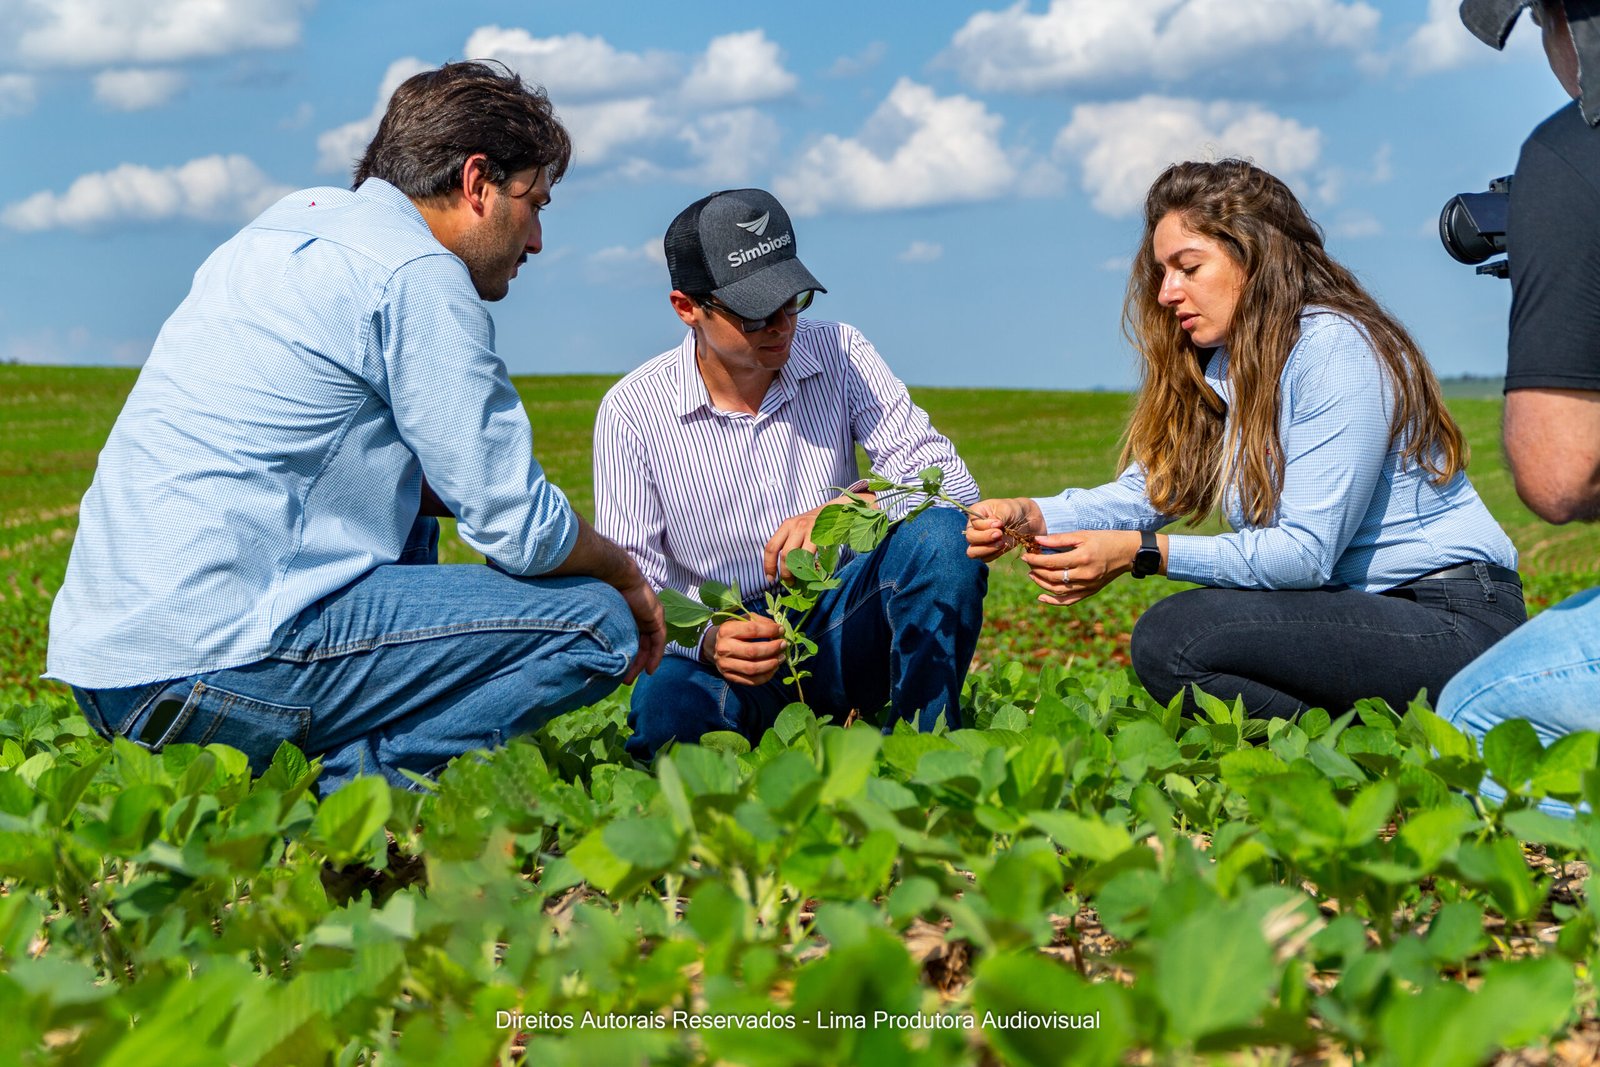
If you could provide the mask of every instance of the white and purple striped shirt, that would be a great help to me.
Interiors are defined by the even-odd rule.
[[[896,481],[913,481],[924,468],[938,465],[945,473],[945,492],[967,504],[979,499],[978,488],[949,440],[937,432],[872,346],[854,327],[839,323],[798,320],[789,359],[754,415],[716,410],[698,370],[692,330],[678,347],[650,360],[617,382],[599,405],[594,438],[594,486],[597,530],[626,548],[654,588],[672,588],[690,595],[707,579],[736,585],[746,597],[771,587],[763,572],[763,546],[784,521],[830,500],[858,479],[855,447],[859,442],[876,470]],[[670,651],[693,656],[696,651],[672,645]]]

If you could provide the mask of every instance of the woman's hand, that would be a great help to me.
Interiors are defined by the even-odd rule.
[[[1038,536],[1036,541],[1040,548],[1057,550],[1053,552],[1027,552],[1020,557],[1030,566],[1029,578],[1044,591],[1037,599],[1042,603],[1064,606],[1076,603],[1096,593],[1116,577],[1131,570],[1134,558],[1141,545],[1141,534],[1136,531],[1078,531],[1070,533]],[[1166,552],[1165,535],[1158,539],[1164,565]]]
[[[987,562],[1002,556],[1025,538],[1037,538],[1045,533],[1045,523],[1037,503],[1030,498],[994,498],[981,501],[970,509],[967,526],[964,535],[968,543],[967,556]]]

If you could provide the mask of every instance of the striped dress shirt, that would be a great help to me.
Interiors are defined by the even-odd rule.
[[[52,609],[47,677],[94,690],[163,681],[256,662],[273,653],[299,612],[375,568],[398,560],[419,509],[422,475],[459,520],[461,539],[512,574],[541,574],[564,562],[578,536],[577,519],[533,456],[531,423],[494,347],[493,324],[464,263],[436,240],[415,205],[395,186],[370,178],[357,190],[315,188],[288,195],[215,251],[195,275],[192,292],[165,324],[107,441],[83,504],[65,580]]]
[[[798,320],[790,357],[754,414],[716,410],[697,368],[692,330],[678,347],[655,357],[623,378],[605,395],[597,415],[594,445],[596,529],[628,550],[653,586],[693,594],[706,579],[737,585],[746,597],[772,587],[763,572],[763,546],[785,520],[827,502],[858,479],[856,444],[861,445],[876,470],[897,481],[911,481],[927,466],[945,470],[945,492],[967,504],[978,499],[978,488],[949,440],[936,431],[863,334],[847,324]],[[670,651],[692,656],[696,651],[673,645]]]
[[[1315,307],[1301,315],[1301,335],[1281,375],[1279,433],[1286,465],[1278,511],[1271,524],[1256,526],[1246,522],[1236,491],[1224,491],[1223,511],[1235,531],[1217,536],[1170,535],[1167,577],[1222,588],[1289,589],[1350,588],[1377,593],[1451,564],[1481,560],[1509,568],[1517,566],[1517,552],[1463,472],[1437,486],[1429,473],[1404,459],[1401,443],[1390,441],[1393,395],[1385,372],[1363,330],[1344,317]],[[1159,530],[1174,520],[1154,510],[1146,497],[1144,472],[1134,464],[1117,481],[1092,489],[1069,489],[1055,497],[1037,499],[1050,533],[1089,529]],[[1227,403],[1231,401],[1227,349],[1218,348],[1204,371],[1207,383]]]

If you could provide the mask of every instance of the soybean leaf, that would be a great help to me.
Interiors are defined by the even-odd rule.
[[[698,592],[701,602],[715,611],[740,612],[744,609],[738,585],[731,585],[708,579],[699,586]]]
[[[1566,796],[1580,794],[1583,772],[1595,768],[1600,734],[1583,730],[1560,738],[1545,751],[1532,778],[1532,787],[1536,792]]]
[[[825,804],[857,795],[864,788],[873,763],[882,744],[882,735],[867,728],[828,730],[822,737],[825,758],[826,777],[822,787],[820,800]]]
[[[698,641],[701,633],[714,614],[711,609],[673,589],[663,588],[658,595],[664,614],[669,640],[683,645],[693,645]]]
[[[863,505],[845,505],[834,503],[823,508],[814,521],[811,532],[811,540],[820,546],[831,546],[845,543],[857,520],[856,516]]]
[[[1494,779],[1510,793],[1519,793],[1525,790],[1529,779],[1536,769],[1543,753],[1543,748],[1532,725],[1524,719],[1511,719],[1499,723],[1486,734],[1483,741],[1483,757]]]
[[[1069,852],[1099,862],[1109,861],[1134,846],[1132,839],[1125,827],[1063,811],[1036,811],[1028,814],[1028,820]]]
[[[390,788],[386,780],[375,776],[362,776],[350,781],[322,801],[312,824],[312,837],[326,849],[331,860],[342,865],[364,855],[383,826],[391,811]]]
[[[1458,901],[1443,905],[1430,922],[1425,944],[1429,954],[1437,965],[1459,965],[1479,951],[1486,940],[1483,911],[1471,901]]]
[[[1090,984],[1063,965],[1034,953],[986,957],[976,970],[974,1002],[976,1008],[1002,1025],[986,1030],[984,1036],[1002,1052],[1007,1062],[1036,1067],[1071,1064],[1091,1067],[1121,1063],[1133,1040],[1133,1020],[1127,992],[1112,982]],[[1058,1029],[1027,1026],[1030,1015],[1052,1018],[1058,1014],[1093,1021],[1094,1025]]]
[[[1432,748],[1442,757],[1459,757],[1465,760],[1473,760],[1477,757],[1476,747],[1472,739],[1456,727],[1425,707],[1414,705],[1406,713],[1407,725],[1413,725]]]
[[[880,511],[874,511],[872,516],[863,518],[854,525],[849,534],[848,541],[849,547],[859,553],[869,552],[876,548],[887,535],[889,523],[888,515]]]
[[[1479,1008],[1491,1015],[1495,1043],[1505,1049],[1525,1046],[1549,1035],[1564,1023],[1573,1006],[1574,976],[1571,965],[1556,956],[1536,959],[1521,959],[1498,964],[1486,970],[1482,986],[1475,1000]]]
[[[660,870],[669,867],[678,855],[681,837],[669,821],[650,817],[630,817],[614,820],[602,830],[601,839],[614,856],[633,867]]]
[[[839,586],[839,580],[823,568],[816,554],[808,550],[798,548],[790,551],[784,558],[788,569],[797,581],[804,584],[813,596],[821,591]]]
[[[1536,881],[1529,868],[1519,843],[1508,837],[1498,837],[1485,844],[1466,842],[1460,845],[1454,862],[1461,880],[1489,892],[1506,921],[1515,922],[1533,918],[1542,902],[1549,884],[1543,879]]]
[[[1267,1004],[1274,977],[1273,955],[1255,918],[1245,910],[1232,908],[1197,912],[1176,925],[1155,947],[1152,976],[1156,997],[1165,1010],[1169,1028],[1182,1038],[1191,1039],[1250,1023]]]

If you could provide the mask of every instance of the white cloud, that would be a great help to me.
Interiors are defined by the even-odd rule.
[[[591,263],[602,264],[644,262],[665,266],[664,243],[663,238],[653,238],[638,246],[611,246],[592,253],[588,258]]]
[[[783,97],[793,91],[799,80],[784,68],[780,50],[760,29],[721,36],[711,40],[704,54],[698,59],[681,87],[681,95],[687,103],[728,107]]]
[[[315,116],[315,108],[310,102],[302,101],[292,113],[279,120],[278,127],[285,130],[297,130],[306,127]]]
[[[229,54],[243,50],[287,47],[299,42],[302,17],[315,0],[89,0],[0,0],[0,21],[12,34],[12,53],[25,64],[38,67],[79,68],[135,63],[164,63]]]
[[[1169,82],[1250,60],[1257,76],[1269,69],[1291,71],[1292,56],[1336,50],[1358,52],[1366,48],[1378,25],[1380,14],[1366,3],[1335,0],[1144,0],[1107,3],[1103,0],[1052,0],[1043,14],[1032,14],[1027,0],[1019,0],[1008,9],[975,13],[956,33],[941,59],[975,87],[988,91],[1042,91],[1074,85],[1135,80]]]
[[[848,78],[857,76],[866,72],[877,66],[887,54],[887,46],[881,41],[873,41],[860,52],[853,55],[841,56],[824,72],[826,77],[839,78]]]
[[[272,182],[249,158],[239,155],[211,156],[193,160],[180,166],[158,169],[125,163],[109,171],[82,175],[61,194],[44,190],[0,210],[0,222],[15,230],[38,231],[59,228],[84,229],[122,223],[187,219],[207,221],[247,220],[293,189]]]
[[[679,137],[687,143],[691,155],[696,161],[692,176],[684,177],[700,184],[734,186],[750,182],[764,170],[775,154],[781,141],[781,133],[777,124],[771,117],[752,107],[705,115],[680,132]]]
[[[575,163],[592,166],[611,161],[621,147],[661,137],[670,132],[670,127],[658,113],[653,99],[648,96],[597,103],[566,106],[557,108],[558,116],[567,128],[573,142]]]
[[[523,29],[485,26],[474,31],[466,42],[465,53],[468,58],[498,59],[530,82],[543,86],[556,101],[577,98],[595,98],[628,93],[664,84],[676,75],[678,61],[664,52],[631,53],[619,51],[602,38],[577,33],[539,39]]]
[[[1078,160],[1084,185],[1096,210],[1113,217],[1138,211],[1150,183],[1167,164],[1185,160],[1236,156],[1247,158],[1290,183],[1309,177],[1321,154],[1321,131],[1248,103],[1198,101],[1149,95],[1132,101],[1078,106],[1056,140],[1057,157]]]
[[[180,72],[168,69],[120,69],[103,71],[95,76],[93,83],[95,96],[102,104],[115,110],[131,112],[158,107],[166,103],[185,86],[185,78]]]
[[[1098,269],[1104,272],[1118,274],[1127,272],[1131,268],[1133,260],[1131,256],[1120,255],[1106,258],[1098,265]]]
[[[898,255],[898,260],[907,263],[924,263],[937,261],[943,254],[943,247],[940,243],[918,240],[913,240],[909,246]]]
[[[855,139],[826,135],[806,149],[789,172],[775,179],[773,190],[798,215],[814,214],[828,207],[873,211],[992,199],[1013,189],[1018,171],[997,140],[1004,119],[987,111],[982,103],[964,96],[937,97],[931,88],[901,78]]]
[[[388,68],[380,85],[374,107],[366,117],[323,132],[316,140],[319,156],[317,169],[326,172],[350,172],[375,133],[395,89],[408,78],[433,66],[416,57],[407,57],[393,61]]]
[[[0,74],[0,118],[18,116],[29,113],[35,105],[37,92],[36,81],[32,76],[14,73]]]
[[[665,285],[669,283],[662,237],[655,237],[638,246],[612,246],[597,251],[588,256],[585,262],[585,273],[590,281],[597,284],[635,283],[640,284],[655,282]]]
[[[574,163],[586,172],[595,167],[632,181],[671,179],[700,183],[747,182],[769,165],[778,147],[781,132],[771,118],[746,104],[792,93],[798,79],[783,67],[781,52],[760,30],[714,37],[686,77],[683,58],[659,51],[636,53],[620,51],[602,38],[577,34],[537,38],[524,29],[484,25],[470,34],[464,51],[470,57],[499,60],[530,82],[545,86],[574,142]],[[369,143],[399,82],[430,65],[412,57],[391,63],[371,112],[364,118],[325,132],[318,138],[319,170],[344,171]]]
[[[1430,73],[1452,69],[1486,59],[1492,51],[1469,32],[1460,20],[1458,0],[1429,0],[1427,20],[1410,37],[1401,52],[1409,69],[1414,73]]]
[[[1327,230],[1330,236],[1347,239],[1357,239],[1378,236],[1385,232],[1382,223],[1369,212],[1357,210],[1342,213]]]

